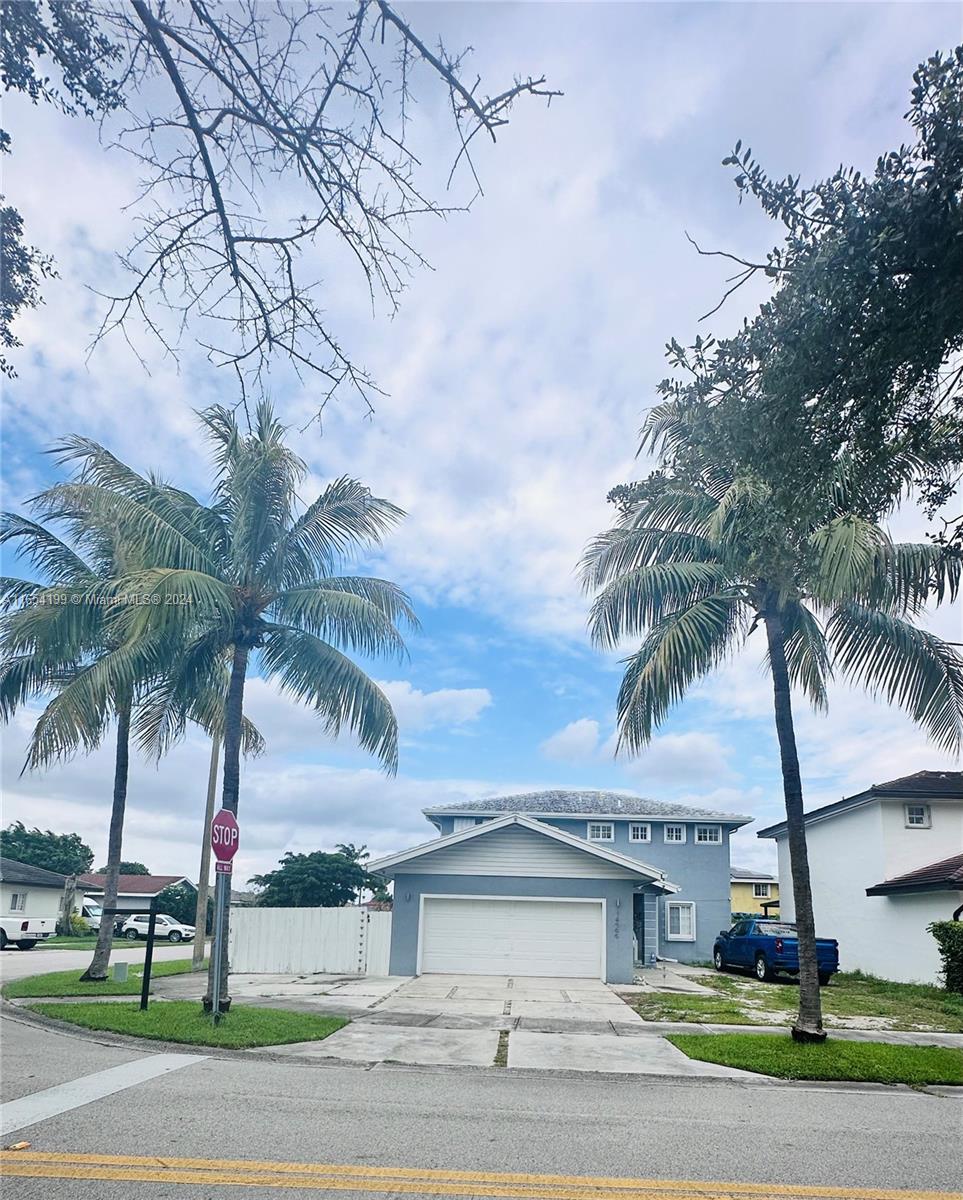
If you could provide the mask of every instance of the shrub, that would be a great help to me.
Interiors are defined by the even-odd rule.
[[[70,921],[70,936],[82,937],[87,935],[91,932],[90,925],[80,914],[75,912],[71,914]]]
[[[938,943],[943,965],[942,970],[944,986],[947,991],[963,994],[963,921],[946,920],[932,923],[927,927]]]

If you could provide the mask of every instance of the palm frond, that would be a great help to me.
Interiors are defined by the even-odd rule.
[[[872,573],[877,556],[889,540],[885,532],[876,524],[851,513],[847,513],[834,519],[812,532],[809,540],[815,559],[815,563],[812,592],[820,604],[829,605],[861,595]]]
[[[815,615],[801,602],[787,604],[780,613],[785,636],[785,654],[791,682],[801,689],[816,709],[823,711],[828,710],[827,683],[833,673],[825,634]],[[769,661],[768,650],[765,658]]]
[[[937,604],[955,601],[960,590],[962,557],[956,548],[931,543],[891,543],[887,541],[880,545],[865,579],[851,599],[871,607],[881,607],[900,615],[920,615],[934,599]]]
[[[710,540],[715,543],[722,542],[734,534],[738,538],[740,534],[739,523],[741,517],[749,510],[762,508],[767,503],[771,494],[769,487],[760,479],[752,474],[744,473],[729,481],[721,495],[708,523],[706,533]]]
[[[688,608],[666,617],[650,631],[638,652],[627,660],[617,704],[618,744],[635,753],[642,749],[674,704],[681,700],[691,683],[717,666],[729,655],[744,623],[743,602],[740,598],[713,596],[697,601]]]
[[[276,612],[281,623],[304,629],[322,639],[369,656],[384,654],[400,658],[406,654],[405,644],[390,615],[359,591],[342,587],[327,587],[323,580],[315,586],[293,588],[279,594],[272,603],[272,612]],[[394,602],[393,607],[398,608],[402,593],[393,598],[386,590],[380,595],[383,601]],[[405,602],[402,609],[406,614],[411,612],[410,605]]]
[[[836,663],[843,673],[875,694],[904,709],[914,720],[925,728],[935,743],[948,750],[958,750],[963,743],[963,661],[956,649],[933,634],[920,629],[892,614],[847,603],[836,610],[827,624],[827,635],[834,652]]]
[[[273,624],[260,653],[260,661],[267,674],[278,678],[282,689],[314,708],[329,733],[335,736],[347,727],[354,733],[362,747],[377,756],[390,773],[396,772],[398,756],[398,733],[396,720],[388,699],[367,675],[341,652],[307,632]]]
[[[646,565],[621,574],[598,594],[592,606],[588,623],[593,643],[604,648],[615,648],[625,637],[641,634],[648,627],[658,623],[669,614],[691,606],[695,601],[720,592],[729,585],[730,579],[724,567],[714,562],[680,562],[676,561]]]
[[[0,515],[0,546],[12,541],[17,541],[19,551],[42,576],[44,582],[49,585],[66,587],[75,582],[88,581],[95,576],[93,570],[76,551],[45,526],[15,513],[7,512]]]
[[[713,551],[707,539],[701,536],[655,528],[641,528],[627,527],[621,524],[595,537],[587,547],[579,566],[579,571],[585,591],[594,590],[625,573],[658,563],[684,563],[713,561]]]

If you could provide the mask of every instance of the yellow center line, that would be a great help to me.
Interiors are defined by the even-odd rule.
[[[372,1192],[450,1196],[484,1196],[554,1200],[754,1200],[762,1195],[804,1200],[820,1196],[838,1200],[963,1200],[962,1193],[868,1188],[839,1188],[823,1186],[668,1180],[462,1171],[341,1164],[324,1164],[65,1153],[0,1151],[0,1175],[10,1177],[267,1187],[287,1189]]]

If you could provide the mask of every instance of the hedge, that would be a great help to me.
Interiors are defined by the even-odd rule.
[[[963,994],[963,921],[946,920],[932,923],[928,927],[929,932],[933,934],[938,943],[943,965],[942,970],[944,985],[947,991]]]

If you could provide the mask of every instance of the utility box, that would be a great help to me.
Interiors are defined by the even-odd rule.
[[[116,962],[112,964],[111,972],[112,978],[114,982],[123,983],[128,981],[128,962]]]

